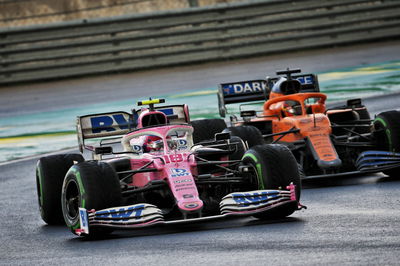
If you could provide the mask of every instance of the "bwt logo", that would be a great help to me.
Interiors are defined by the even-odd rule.
[[[107,218],[111,218],[114,220],[119,220],[126,221],[132,218],[140,219],[141,218],[144,207],[144,205],[137,205],[135,206],[131,206],[127,208],[112,209],[101,211],[96,212],[95,214],[95,218],[102,219]]]
[[[176,142],[178,143],[177,147],[178,145],[178,149],[187,149],[187,141],[183,139],[180,139]]]
[[[272,193],[265,192],[257,193],[236,193],[232,195],[235,202],[239,204],[243,204],[250,205],[248,204],[254,205],[258,205],[262,203],[265,203],[267,200],[279,198],[278,192],[277,190],[276,194],[270,195],[268,195]]]
[[[138,153],[142,152],[142,146],[140,145],[133,145],[132,147],[135,152],[140,152]]]
[[[79,210],[82,224],[83,227],[87,227],[88,225],[87,217],[86,213],[86,209],[85,211]]]
[[[266,87],[266,86],[265,82],[253,81],[255,82],[247,82],[231,84],[227,84],[223,86],[223,91],[224,95],[239,94],[245,94],[258,92],[263,93]]]
[[[187,141],[183,139],[179,139],[178,141],[178,145],[181,146],[186,146],[187,145]]]
[[[171,168],[171,177],[177,177],[188,176],[189,174],[189,172],[185,169]]]
[[[100,133],[103,131],[111,132],[112,131],[116,131],[118,126],[121,130],[129,129],[129,125],[130,123],[133,127],[133,121],[130,121],[125,118],[123,114],[116,114],[112,115],[108,115],[93,117],[90,118],[92,130],[93,133]]]

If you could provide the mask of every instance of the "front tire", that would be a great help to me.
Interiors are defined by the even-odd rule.
[[[265,143],[260,130],[257,128],[253,126],[247,125],[242,125],[244,126],[230,127],[225,131],[231,132],[229,133],[233,136],[235,136],[240,137],[248,146],[250,148],[256,145],[260,145]]]
[[[98,210],[107,208],[120,206],[122,202],[122,197],[120,183],[116,173],[112,167],[107,163],[95,161],[88,161],[73,166],[68,172],[64,181],[62,188],[61,202],[64,219],[66,224],[75,235],[75,229],[80,228],[79,215],[79,208],[81,207],[90,210]],[[108,230],[98,229],[89,231],[91,236],[101,235],[110,231]]]
[[[64,222],[62,212],[62,208],[60,204],[61,192],[63,181],[68,170],[75,163],[83,162],[84,160],[81,154],[61,154],[57,155],[53,155],[40,158],[37,163],[36,170],[36,179],[38,200],[40,213],[43,221],[50,225],[63,224]]]
[[[191,125],[192,125],[194,129],[193,134],[193,140],[194,144],[196,144],[202,141],[210,140],[214,139],[216,133],[220,133],[221,132],[226,128],[226,124],[224,120],[222,119],[200,119],[202,120],[197,120],[191,121]]]
[[[359,117],[359,120],[365,120],[369,122],[364,122],[360,125],[365,125],[365,127],[356,128],[355,131],[360,134],[366,133],[370,133],[371,131],[371,121],[370,123],[371,118],[369,113],[367,109],[365,107],[362,109],[356,110],[357,113]]]
[[[230,140],[230,144],[235,147],[235,151],[233,154],[229,155],[229,160],[240,160],[243,156],[245,152],[247,149],[245,144],[242,139],[236,136],[231,136]]]
[[[298,165],[295,158],[291,152],[286,146],[279,144],[267,144],[265,145],[257,145],[248,150],[243,157],[243,163],[252,165],[256,169],[258,184],[258,189],[262,190],[267,189],[285,189],[292,182],[296,187],[296,196],[297,202],[299,202],[301,193],[301,176]],[[283,209],[276,213],[275,213],[273,218],[280,218],[285,217],[293,213],[296,209]],[[271,218],[270,216],[264,217],[261,215],[254,215],[258,218]]]
[[[378,149],[391,152],[400,152],[400,112],[395,110],[389,111],[378,114],[374,121],[374,130],[373,135]],[[382,171],[386,174],[390,176],[400,176],[400,168],[395,168],[390,170]]]

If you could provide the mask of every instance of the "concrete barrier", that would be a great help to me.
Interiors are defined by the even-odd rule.
[[[78,21],[28,27],[0,29],[0,84],[7,84],[74,77],[105,73],[113,73],[185,64],[189,64],[287,52],[376,41],[400,37],[400,1],[392,0],[332,0],[328,1],[314,0],[265,0],[211,7],[186,9],[179,11],[169,11],[150,14]]]

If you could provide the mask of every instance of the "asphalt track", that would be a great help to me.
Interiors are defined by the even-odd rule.
[[[302,201],[308,208],[285,219],[273,221],[261,221],[251,218],[213,222],[202,224],[147,229],[139,231],[120,231],[113,234],[111,238],[89,241],[74,236],[63,226],[47,226],[41,221],[38,211],[34,170],[37,158],[33,158],[0,164],[0,237],[0,265],[72,265],[108,265],[112,264],[149,265],[348,265],[400,265],[400,177],[394,179],[386,177],[381,174],[333,180],[319,180],[307,183],[302,195]],[[321,68],[331,69],[390,60],[399,55],[400,46],[397,42],[328,50],[312,53],[301,53],[281,58],[265,58],[181,68],[82,80],[14,87],[16,93],[12,95],[12,88],[6,88],[0,94],[10,96],[15,102],[1,107],[0,113],[6,112],[49,111],[58,107],[71,107],[83,104],[112,98],[111,85],[118,88],[122,95],[151,93],[151,90],[132,92],[131,87],[139,88],[138,80],[145,85],[147,77],[154,93],[163,93],[156,88],[172,89],[174,81],[177,89],[203,87],[229,79],[230,75],[243,79],[250,78],[251,70],[255,73],[264,73],[265,66],[274,69],[291,61],[296,68],[303,61],[307,73]],[[373,113],[398,107],[400,95],[369,99],[366,103]],[[215,82],[216,72],[209,77],[198,75],[211,73],[213,68],[223,68],[222,78]],[[240,67],[247,72],[238,77]],[[33,99],[28,97],[29,93],[40,95]],[[329,57],[338,61],[323,63]],[[78,93],[92,97],[83,100]],[[17,108],[15,103],[26,108]]]

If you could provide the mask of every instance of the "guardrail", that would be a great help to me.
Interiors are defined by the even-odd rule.
[[[112,73],[203,62],[271,54],[284,52],[368,42],[400,37],[400,0],[332,0],[328,1],[314,0],[266,0],[210,7],[161,12],[161,13],[69,22],[31,27],[0,29],[0,85],[15,83],[64,78],[106,73]]]

